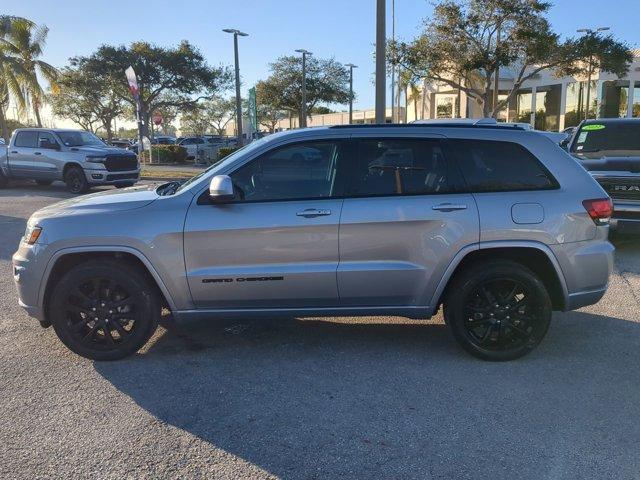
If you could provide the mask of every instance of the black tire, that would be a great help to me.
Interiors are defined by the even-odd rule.
[[[516,359],[525,355],[534,349],[545,336],[550,324],[552,307],[548,292],[541,280],[529,269],[518,263],[510,261],[497,261],[492,263],[477,264],[456,275],[449,287],[444,303],[444,312],[445,320],[458,343],[469,353],[484,360],[495,361],[504,361]]]
[[[53,182],[49,180],[36,180],[36,184],[40,186],[50,186]]]
[[[86,179],[84,172],[80,167],[76,166],[71,166],[64,175],[64,180],[66,184],[68,191],[72,193],[77,194],[85,193],[89,189],[89,185]]]
[[[135,184],[133,183],[126,183],[124,184],[117,184],[115,185],[118,189],[131,187]]]
[[[83,357],[94,360],[119,360],[135,353],[146,343],[156,330],[161,312],[161,302],[156,289],[139,270],[121,262],[110,260],[91,260],[75,266],[60,279],[53,290],[48,311],[48,316],[58,337],[70,350]]]

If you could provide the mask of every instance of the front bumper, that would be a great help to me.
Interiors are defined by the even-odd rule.
[[[85,175],[89,184],[94,185],[113,185],[135,183],[140,180],[140,169],[125,171],[118,171],[96,170],[84,169]]]
[[[21,242],[18,251],[12,256],[13,272],[14,282],[17,288],[19,305],[26,311],[28,315],[35,318],[41,322],[45,322],[44,313],[40,306],[38,299],[40,285],[40,281],[44,272],[44,266],[39,255],[46,245],[37,244],[31,246]]]

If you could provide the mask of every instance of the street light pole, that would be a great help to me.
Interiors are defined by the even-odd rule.
[[[588,78],[587,84],[586,103],[586,107],[584,115],[584,120],[588,119],[590,107],[589,105],[590,101],[591,85],[591,79],[593,71],[593,56],[591,53],[589,57]],[[610,27],[598,27],[596,30],[587,28],[578,29],[577,32],[581,33],[585,33],[585,36],[595,36],[598,32],[610,30]]]
[[[357,66],[357,65],[350,63],[345,65],[350,68],[350,85],[349,106],[349,124],[353,124],[353,69],[358,67]]]
[[[375,119],[376,123],[381,124],[385,123],[386,97],[386,0],[377,0],[376,15],[376,64],[375,87],[376,92],[375,103]]]
[[[223,32],[234,34],[234,48],[235,70],[236,107],[236,122],[237,146],[240,147],[243,145],[242,118],[242,111],[240,89],[239,59],[238,46],[238,36],[247,36],[249,35],[236,29],[223,29]]]
[[[304,49],[298,49],[294,51],[302,54],[302,99],[301,112],[300,127],[306,127],[307,125],[306,98],[306,55],[312,55],[312,53]]]

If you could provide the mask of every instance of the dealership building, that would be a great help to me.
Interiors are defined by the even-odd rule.
[[[626,76],[618,77],[611,73],[595,71],[592,75],[589,90],[587,77],[556,77],[551,70],[543,71],[526,81],[499,115],[499,120],[531,123],[536,129],[554,131],[577,125],[587,115],[591,118],[640,117],[640,49],[633,50],[634,58]],[[415,100],[408,103],[406,110],[406,121],[418,119],[457,118],[482,118],[482,106],[464,93],[445,84],[431,83],[424,80],[420,86],[420,94]],[[499,86],[499,99],[506,99],[514,84],[514,75],[507,69],[502,69],[500,73]]]

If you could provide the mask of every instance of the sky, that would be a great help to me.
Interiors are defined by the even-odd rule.
[[[332,57],[343,63],[354,63],[360,67],[354,71],[355,110],[374,107],[374,91],[373,76],[375,68],[372,53],[375,47],[375,0],[194,0],[141,2],[118,0],[3,0],[0,13],[22,16],[49,27],[50,31],[43,59],[58,67],[65,66],[71,56],[91,54],[101,44],[120,45],[142,40],[165,46],[176,45],[185,38],[201,50],[210,65],[233,65],[233,36],[222,32],[222,28],[236,28],[248,33],[248,37],[240,38],[240,65],[243,95],[258,80],[269,76],[269,64],[280,56],[293,54],[295,49],[303,48],[322,58]],[[615,36],[636,48],[640,47],[640,36],[637,25],[640,14],[640,0],[552,0],[553,5],[549,17],[554,29],[563,36],[574,36],[576,28],[609,26]],[[396,38],[409,41],[421,32],[424,18],[432,13],[433,0],[395,0]],[[387,0],[387,37],[391,36],[391,0]]]

